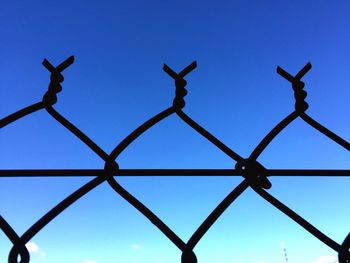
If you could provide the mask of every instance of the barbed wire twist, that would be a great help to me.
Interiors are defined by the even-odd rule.
[[[350,144],[340,137],[323,126],[305,113],[309,106],[306,101],[307,93],[304,89],[305,84],[301,79],[311,68],[311,64],[307,63],[294,77],[281,67],[277,67],[277,73],[291,83],[295,99],[295,110],[275,126],[257,145],[248,158],[244,158],[235,152],[187,115],[183,110],[186,104],[184,98],[187,94],[185,77],[197,67],[197,61],[193,62],[178,73],[165,64],[163,70],[175,81],[175,97],[171,106],[143,123],[126,137],[108,154],[87,136],[52,107],[57,103],[57,94],[63,90],[61,84],[64,79],[62,72],[74,62],[74,57],[72,56],[55,67],[45,58],[42,64],[50,73],[50,82],[48,88],[41,101],[24,108],[0,120],[0,129],[19,119],[38,110],[45,109],[51,116],[79,139],[105,162],[104,168],[100,170],[47,170],[43,171],[37,170],[28,171],[22,170],[0,170],[0,176],[21,176],[21,173],[30,176],[37,174],[52,174],[46,176],[74,176],[81,172],[84,173],[88,172],[95,177],[63,200],[32,225],[23,235],[19,236],[7,221],[0,214],[0,227],[13,245],[9,253],[8,263],[28,263],[31,257],[25,245],[50,222],[68,207],[102,183],[107,182],[112,189],[140,212],[166,236],[173,243],[182,251],[181,263],[197,263],[197,258],[193,251],[195,247],[209,229],[230,205],[249,187],[265,200],[289,217],[314,236],[337,252],[339,263],[350,263],[350,232],[343,241],[340,245],[323,233],[295,212],[266,191],[272,187],[269,176],[284,172],[291,175],[296,175],[306,173],[310,175],[327,175],[331,170],[313,170],[309,171],[275,170],[267,169],[256,160],[264,150],[278,134],[292,122],[299,117],[312,127],[320,132],[350,152]],[[191,236],[186,243],[164,223],[161,219],[117,182],[114,176],[134,175],[139,173],[166,175],[186,174],[193,175],[238,175],[243,177],[243,181],[232,190],[216,207]],[[129,145],[146,131],[161,121],[174,114],[236,162],[234,170],[206,170],[202,169],[194,170],[165,169],[153,170],[121,170],[116,159]],[[338,175],[350,176],[350,170],[336,171]]]

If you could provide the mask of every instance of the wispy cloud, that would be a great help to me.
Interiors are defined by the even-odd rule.
[[[314,261],[311,263],[334,263],[338,262],[337,258],[334,256],[321,256],[319,257]]]
[[[47,253],[42,250],[40,248],[35,242],[29,242],[25,245],[28,250],[29,253],[36,254],[42,257],[45,257]]]
[[[140,250],[141,249],[141,245],[136,243],[132,244],[129,246],[134,250]]]

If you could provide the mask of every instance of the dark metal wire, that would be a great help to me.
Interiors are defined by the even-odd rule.
[[[172,177],[185,176],[193,176],[197,177],[208,176],[241,176],[244,174],[236,169],[120,169],[112,176],[124,177],[147,176],[168,176]],[[0,170],[0,177],[74,177],[83,177],[100,176],[105,174],[105,170],[101,169],[58,169],[54,170],[36,169],[26,170],[20,169],[18,170],[14,169],[12,170]],[[350,176],[350,170],[336,170],[326,169],[322,170],[312,169],[267,169],[267,173],[271,176],[285,177],[296,176],[319,177],[346,177]]]
[[[36,177],[40,176],[49,177],[72,176],[95,177],[64,199],[32,225],[23,235],[19,236],[6,220],[0,215],[0,227],[13,245],[10,251],[8,261],[12,263],[26,263],[30,262],[30,256],[25,244],[68,207],[102,183],[107,182],[111,188],[139,211],[182,251],[181,263],[197,263],[196,255],[193,251],[195,247],[209,229],[232,203],[249,187],[264,199],[332,249],[338,252],[339,263],[350,263],[350,232],[341,245],[327,236],[295,212],[264,190],[273,187],[267,177],[274,176],[350,176],[350,170],[290,169],[267,169],[256,160],[276,136],[292,122],[299,117],[311,126],[350,152],[350,144],[305,113],[309,106],[305,101],[307,94],[303,89],[305,85],[300,79],[311,69],[311,63],[306,64],[294,77],[278,66],[276,72],[290,82],[294,91],[295,101],[295,110],[274,127],[260,142],[252,152],[248,158],[244,158],[227,146],[195,121],[183,111],[185,104],[184,98],[187,93],[185,76],[197,67],[196,60],[178,73],[165,64],[163,69],[175,82],[175,97],[171,106],[142,124],[131,133],[123,140],[108,154],[80,130],[52,107],[57,101],[57,95],[62,89],[60,84],[64,79],[61,73],[75,61],[72,55],[55,68],[46,58],[42,63],[51,74],[49,86],[41,101],[24,108],[0,120],[0,129],[36,111],[45,109],[52,117],[80,140],[105,162],[104,169],[56,169],[44,170],[40,169],[24,170],[0,170],[0,177]],[[140,201],[119,184],[116,179],[119,176],[242,176],[243,180],[225,197],[196,230],[187,242],[178,237],[164,222]],[[120,169],[116,159],[129,145],[149,129],[164,119],[175,114],[188,125],[226,154],[236,163],[235,168],[229,169]]]

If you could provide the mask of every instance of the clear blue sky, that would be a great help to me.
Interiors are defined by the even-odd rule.
[[[161,70],[164,62],[178,71],[194,60],[198,60],[198,67],[186,78],[188,82],[185,112],[239,154],[245,158],[273,126],[294,110],[294,97],[290,84],[275,72],[278,64],[294,75],[309,61],[314,66],[305,78],[309,115],[349,142],[350,56],[349,1],[309,1],[88,1],[12,1],[2,0],[0,6],[0,118],[40,100],[49,83],[49,72],[40,64],[45,57],[56,65],[72,54],[77,60],[64,72],[65,80],[55,109],[77,126],[107,152],[111,151],[123,138],[144,121],[171,105],[175,90],[173,80]],[[136,210],[104,183],[72,205],[32,239],[32,263],[180,263],[181,252]],[[284,261],[281,242],[285,243],[290,263],[331,263],[327,258],[335,257],[336,253],[262,199],[251,190],[247,190],[223,215],[196,246],[195,250],[199,263],[210,263],[215,259],[225,263],[279,263]],[[0,169],[14,169],[103,168],[104,162],[43,110],[24,118],[2,129]],[[118,178],[120,183],[155,212],[185,241],[214,208],[242,179],[238,178],[134,178]],[[151,129],[124,151],[117,160],[121,168],[232,168],[236,163],[213,146],[176,117],[172,116]],[[350,230],[350,212],[346,208],[350,198],[349,190],[350,178],[272,178],[270,192],[340,244]],[[281,133],[258,159],[266,168],[350,169],[349,152],[298,119]],[[52,178],[22,179],[0,178],[0,213],[20,235],[52,207],[91,178]],[[5,263],[11,246],[4,234],[0,232],[0,263]]]

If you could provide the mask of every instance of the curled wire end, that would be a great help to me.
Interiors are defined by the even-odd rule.
[[[193,61],[192,63],[182,70],[179,74],[179,76],[183,77],[190,73],[192,71],[197,67],[197,61]]]
[[[350,263],[350,233],[349,233],[343,242],[340,249],[338,253],[338,257],[339,263]]]
[[[74,55],[73,55],[69,57],[57,67],[62,71],[68,67],[72,64],[73,64],[75,59]]]
[[[51,72],[55,70],[55,69],[51,63],[45,58],[42,63],[43,66]]]
[[[293,82],[294,80],[293,76],[291,75],[282,68],[279,66],[278,65],[276,72],[281,76],[290,82]]]
[[[296,74],[295,78],[300,80],[312,67],[311,63],[309,62]]]
[[[163,71],[164,71],[170,76],[174,79],[178,78],[178,74],[171,69],[167,64],[164,64],[163,67]]]

